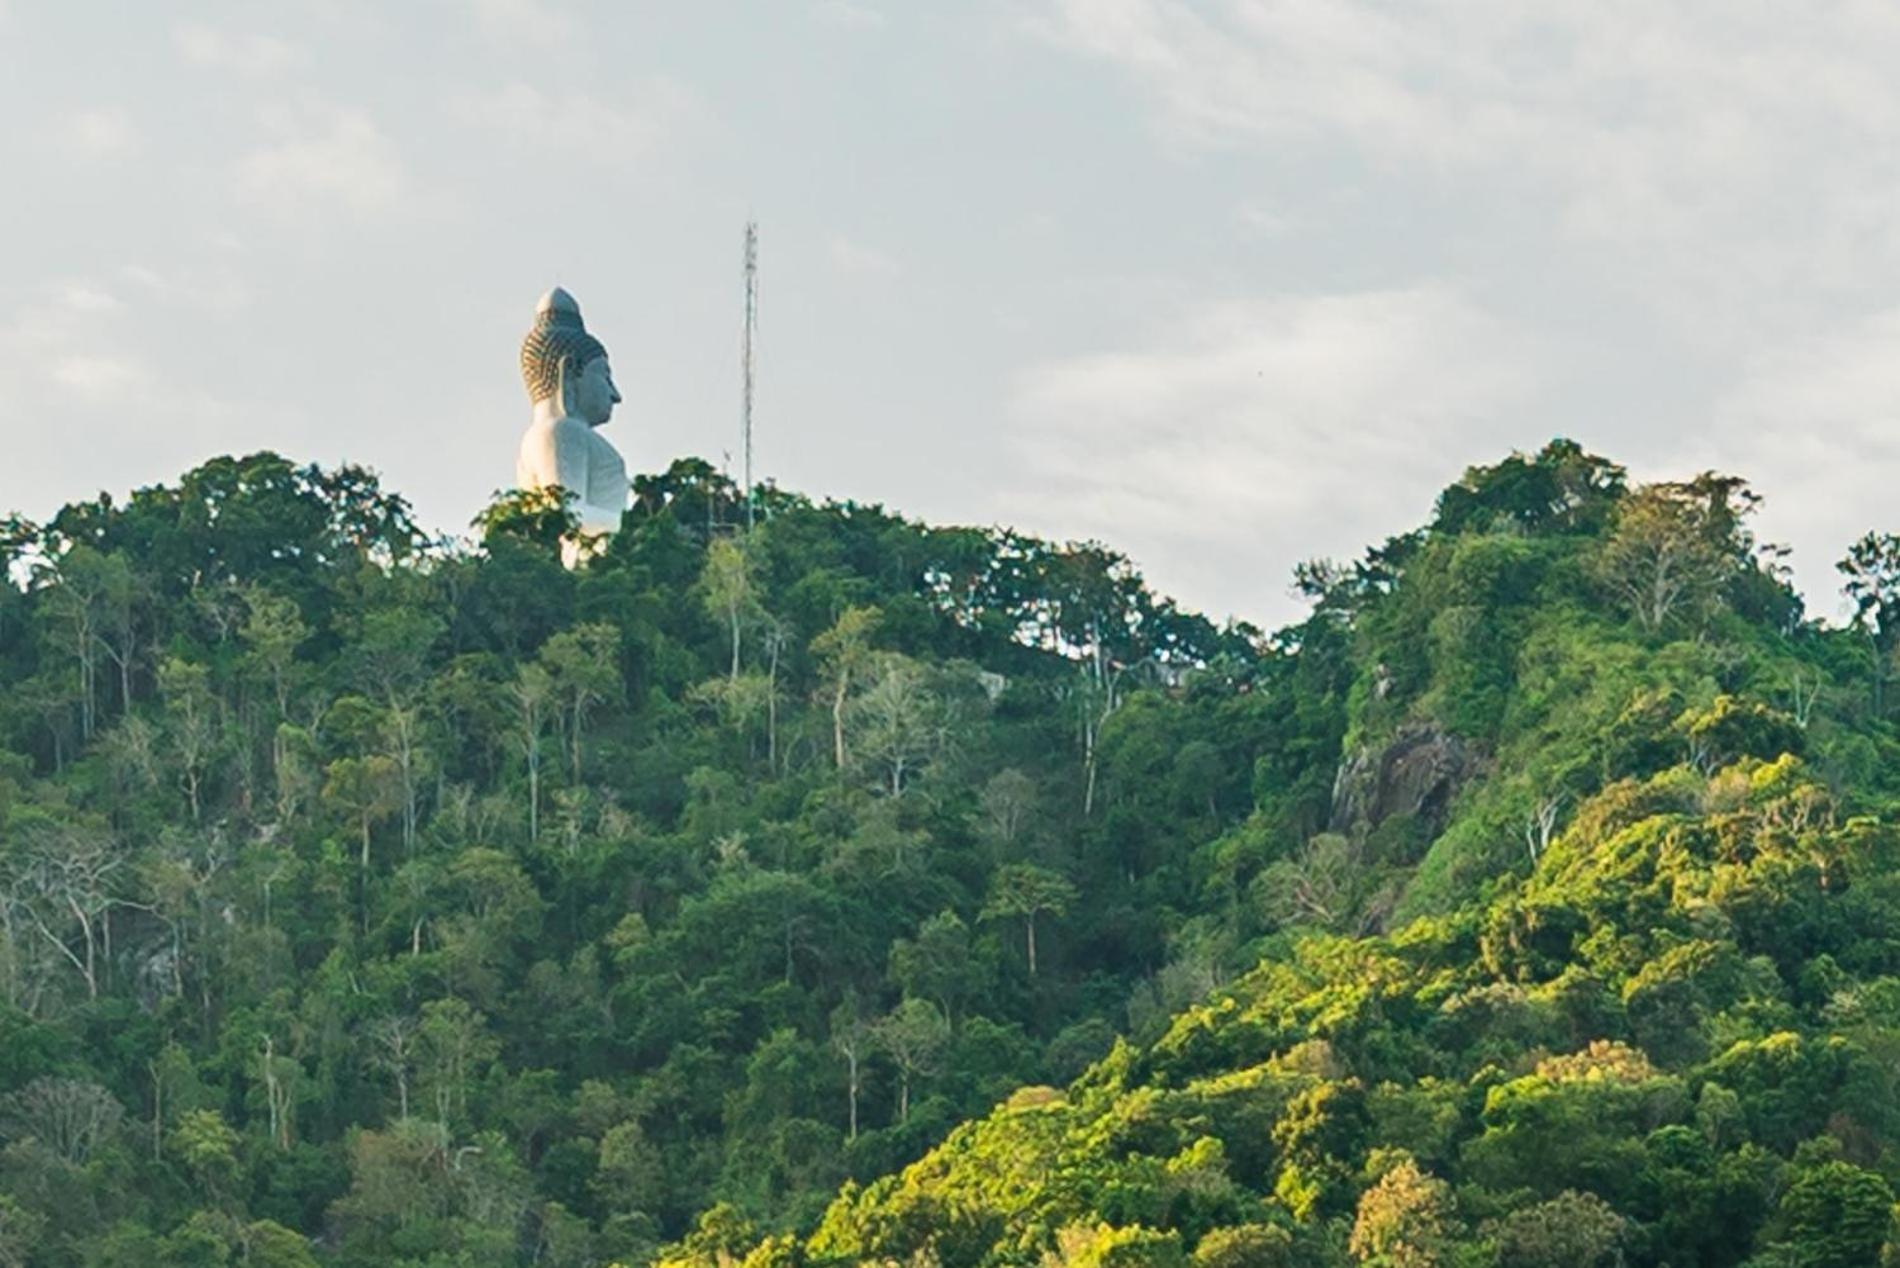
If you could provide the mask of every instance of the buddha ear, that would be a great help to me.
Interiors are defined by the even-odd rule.
[[[557,365],[556,399],[557,417],[569,417],[576,397],[575,389],[578,377],[574,358],[568,354],[564,354],[559,357]]]

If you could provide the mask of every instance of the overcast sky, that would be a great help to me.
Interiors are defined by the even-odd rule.
[[[628,399],[607,433],[637,471],[737,451],[740,234],[749,213],[762,223],[763,293],[758,469],[789,488],[883,503],[916,516],[1109,541],[1190,606],[1274,624],[1296,612],[1286,581],[1297,559],[1347,555],[1418,522],[1461,469],[1565,433],[1655,479],[1715,466],[1748,476],[1767,497],[1763,535],[1790,543],[1812,610],[1838,611],[1832,562],[1863,530],[1900,528],[1900,6],[1886,3],[1599,0],[667,0],[251,0],[242,4],[0,0],[0,421],[0,507],[41,516],[63,501],[170,479],[211,454],[257,450],[372,465],[438,529],[457,530],[505,483],[528,411],[514,360],[537,295],[557,282],[576,293]]]

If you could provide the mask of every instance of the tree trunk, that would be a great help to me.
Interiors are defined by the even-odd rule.
[[[267,1034],[264,1039],[262,1069],[266,1092],[268,1119],[268,1134],[274,1144],[280,1144],[282,1138],[280,1116],[281,1109],[278,1091],[278,1084],[274,1068],[274,1039]]]
[[[538,757],[531,751],[528,762],[530,785],[530,837],[532,843],[538,841]]]
[[[840,673],[832,704],[832,715],[834,734],[834,753],[836,768],[842,772],[846,764],[846,756],[843,719],[849,686],[849,674]]]
[[[359,919],[362,931],[366,936],[368,931],[368,900],[371,834],[369,817],[366,813],[361,820],[361,841],[359,861]]]
[[[152,1079],[153,1097],[152,1144],[153,1158],[156,1162],[162,1155],[163,1117],[163,1088],[156,1064],[148,1061],[148,1070]]]
[[[776,741],[777,719],[776,694],[776,676],[778,665],[780,640],[775,636],[772,641],[770,664],[768,672],[768,769],[776,773],[777,766],[777,745]]]
[[[1030,975],[1035,977],[1037,969],[1037,958],[1034,914],[1030,913],[1026,918],[1026,940],[1028,967]]]
[[[83,740],[90,740],[94,730],[95,685],[95,670],[91,652],[91,638],[90,627],[82,623],[76,627],[76,652],[80,674],[81,734]]]
[[[405,740],[401,762],[403,790],[403,841],[405,858],[414,856],[414,843],[418,820],[418,802],[410,749]]]
[[[1870,636],[1869,642],[1872,653],[1873,712],[1877,718],[1883,715],[1884,700],[1885,656],[1878,640]]]
[[[98,994],[94,937],[91,923],[80,904],[69,894],[67,898],[68,905],[80,925],[85,946],[85,959],[83,974],[87,984],[89,998],[96,999]]]
[[[0,899],[0,945],[4,945],[7,953],[5,959],[7,977],[6,984],[6,1003],[17,1007],[19,1002],[19,961],[21,949],[17,944],[10,903]]]
[[[849,1140],[855,1141],[858,1133],[858,1103],[860,1091],[860,1078],[856,1051],[854,1047],[846,1050],[848,1070]]]
[[[584,697],[577,695],[572,711],[571,726],[571,763],[573,784],[576,789],[581,788],[583,760],[582,735],[584,713],[586,706]]]

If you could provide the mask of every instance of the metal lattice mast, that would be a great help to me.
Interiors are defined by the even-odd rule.
[[[747,529],[754,526],[756,501],[753,468],[753,420],[755,396],[757,326],[758,318],[758,230],[756,221],[748,220],[744,240],[744,285],[745,299],[742,359],[743,385],[742,416],[743,476],[745,488]]]

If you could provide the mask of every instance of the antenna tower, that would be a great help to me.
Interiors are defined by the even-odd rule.
[[[742,410],[743,472],[747,529],[754,527],[756,501],[753,468],[753,419],[755,392],[758,309],[758,229],[756,221],[748,220],[745,230],[743,259],[744,275],[744,320],[742,354],[743,389]]]

